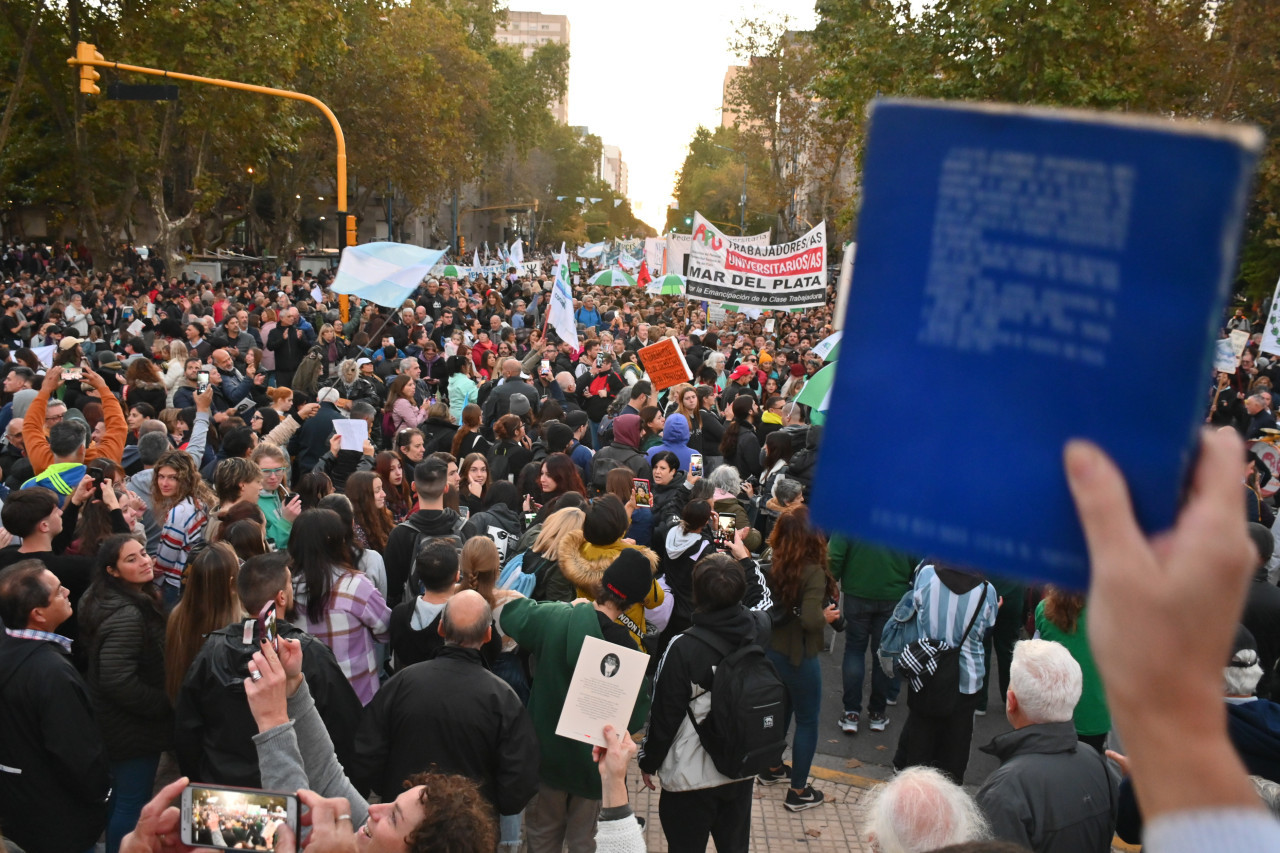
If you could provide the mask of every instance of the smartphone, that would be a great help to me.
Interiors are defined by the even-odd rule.
[[[715,513],[717,520],[717,532],[726,539],[733,539],[736,529],[736,519],[734,515],[729,513]]]
[[[469,519],[470,511],[468,507],[464,506],[460,506],[458,509],[458,513],[460,517],[464,522]]]
[[[638,478],[633,479],[635,501],[637,506],[644,506],[648,507],[652,506],[652,501],[651,486],[649,480]]]
[[[123,319],[127,321],[132,319],[133,315],[133,308],[127,306],[122,309]]]
[[[550,360],[543,359],[541,362],[541,373],[545,374],[549,374],[551,370],[550,364]]]
[[[220,849],[245,849],[267,851],[274,850],[274,836],[279,826],[286,825],[297,835],[299,807],[296,795],[236,787],[191,784],[183,791],[181,801],[180,834],[184,845]]]
[[[93,468],[89,468],[86,473],[94,483],[94,490],[95,496],[100,500],[102,496],[102,489],[105,478],[105,474],[101,469]]]
[[[597,355],[595,362],[595,366],[598,367],[602,366],[603,362],[603,359],[601,355]]]
[[[691,453],[688,474],[691,477],[701,477],[703,473],[703,456],[698,453]]]
[[[62,377],[63,381],[78,381],[82,379],[83,373],[79,367],[63,369]]]
[[[256,620],[256,636],[259,641],[269,640],[275,652],[279,650],[275,603],[274,599],[264,605]]]
[[[210,385],[210,373],[207,371],[201,371],[198,373],[197,388],[197,394],[202,394],[206,392]]]

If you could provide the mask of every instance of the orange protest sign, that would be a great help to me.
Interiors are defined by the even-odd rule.
[[[639,349],[638,356],[651,381],[655,392],[692,380],[692,374],[675,338],[666,338],[658,343]]]

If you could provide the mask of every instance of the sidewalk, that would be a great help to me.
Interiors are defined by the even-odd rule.
[[[870,845],[860,835],[860,827],[865,817],[863,802],[873,780],[814,766],[812,786],[823,793],[826,799],[824,805],[796,813],[786,810],[783,804],[787,790],[787,785],[755,786],[755,801],[752,814],[751,851],[775,851],[804,849],[815,853],[870,852]],[[634,812],[646,820],[646,840],[649,853],[667,850],[658,815],[658,792],[650,791],[643,786],[638,773],[633,772],[629,782]]]

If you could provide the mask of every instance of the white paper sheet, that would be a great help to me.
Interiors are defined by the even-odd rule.
[[[619,732],[626,731],[650,657],[635,649],[627,648],[589,636],[584,638],[556,731],[557,735],[594,745],[602,745],[604,726],[611,725]]]
[[[335,430],[341,438],[340,449],[362,451],[369,437],[368,424],[364,419],[338,419],[333,422]]]

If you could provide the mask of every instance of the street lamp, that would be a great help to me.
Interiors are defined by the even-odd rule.
[[[743,165],[743,175],[742,188],[740,198],[740,236],[745,236],[745,218],[747,198],[747,190],[748,162],[745,154],[734,149],[723,146],[713,143],[708,143],[714,147],[728,151],[742,157]]]

